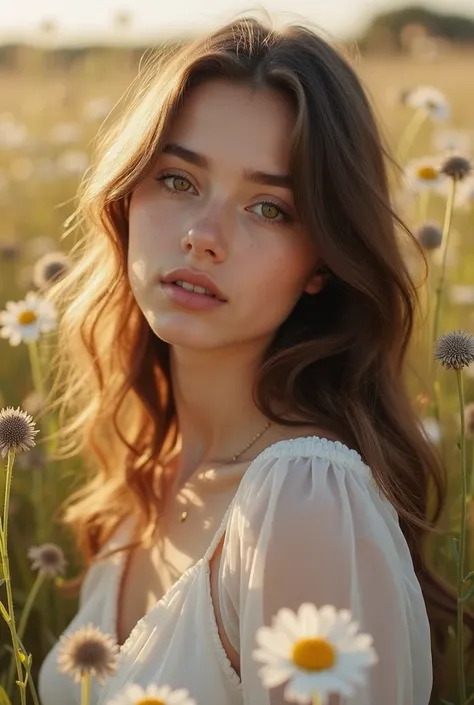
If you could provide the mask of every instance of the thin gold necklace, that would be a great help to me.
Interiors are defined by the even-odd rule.
[[[240,456],[254,444],[267,430],[271,426],[272,422],[269,420],[266,424],[263,429],[261,429],[245,447],[238,453],[233,456],[230,462],[236,462]],[[180,516],[180,521],[183,522],[185,521],[188,515],[188,511],[183,511]],[[220,467],[226,464],[222,463]]]

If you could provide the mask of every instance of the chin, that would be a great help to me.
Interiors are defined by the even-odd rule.
[[[176,347],[198,350],[212,350],[223,345],[221,338],[204,329],[204,327],[196,326],[189,325],[189,321],[185,324],[181,323],[176,323],[166,325],[161,321],[154,321],[153,324],[149,320],[150,328],[157,337],[171,346]]]

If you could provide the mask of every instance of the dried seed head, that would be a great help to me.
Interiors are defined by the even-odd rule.
[[[69,258],[61,252],[54,252],[43,255],[35,264],[33,270],[32,278],[34,285],[38,288],[45,287],[47,284],[52,283],[62,277],[68,270],[70,265]]]
[[[31,566],[32,570],[37,570],[48,576],[53,578],[63,573],[66,565],[66,561],[62,549],[54,543],[48,543],[41,545],[28,548],[28,558],[32,561]]]
[[[426,222],[417,227],[415,234],[420,245],[426,250],[433,250],[437,249],[441,246],[443,237],[442,228],[435,222]]]
[[[115,673],[119,647],[110,635],[102,633],[99,628],[90,623],[68,635],[61,635],[58,656],[58,666],[60,671],[74,678],[75,682],[80,682],[84,675],[96,676],[98,680],[102,685],[106,677]]]
[[[18,259],[21,255],[21,247],[19,243],[13,241],[0,244],[0,261],[12,261]]]
[[[456,181],[462,180],[469,175],[472,169],[472,164],[468,157],[460,155],[451,155],[442,162],[440,169],[441,172]]]
[[[470,365],[474,360],[474,336],[468,333],[459,330],[443,335],[436,341],[434,355],[435,359],[440,361],[445,368],[459,370]]]
[[[19,408],[8,407],[0,410],[0,455],[5,458],[9,451],[15,452],[22,451],[28,451],[35,446],[35,442],[34,438],[38,431],[32,418],[27,412]]]

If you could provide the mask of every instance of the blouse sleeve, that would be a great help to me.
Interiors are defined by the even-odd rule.
[[[420,586],[415,574],[410,554],[393,507],[379,492],[371,481],[370,469],[360,460],[352,469],[349,461],[312,457],[270,457],[250,468],[237,493],[229,518],[218,575],[219,608],[225,632],[234,649],[239,653],[244,705],[283,705],[285,684],[267,690],[262,684],[258,672],[263,665],[251,656],[256,646],[255,634],[260,625],[272,626],[272,617],[284,606],[296,612],[302,603],[309,602],[319,607],[329,603],[337,609],[349,609],[361,632],[371,634],[379,662],[367,668],[365,684],[357,686],[353,697],[330,700],[345,705],[428,705],[432,684],[432,672],[429,623]]]

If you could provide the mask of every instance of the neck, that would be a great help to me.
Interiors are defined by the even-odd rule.
[[[188,476],[201,464],[208,461],[227,462],[244,448],[265,425],[268,420],[256,407],[252,397],[253,384],[261,359],[261,350],[256,351],[255,346],[214,350],[194,350],[172,347],[171,352],[171,378],[181,439],[179,473]]]

